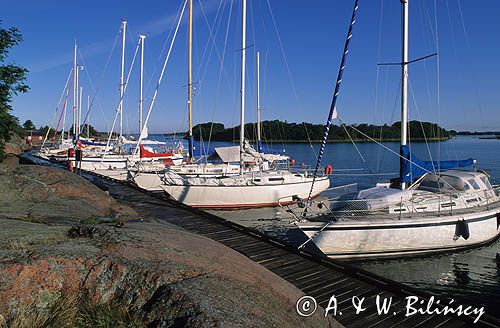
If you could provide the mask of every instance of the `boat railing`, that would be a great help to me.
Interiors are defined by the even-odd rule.
[[[344,202],[354,197],[357,193],[358,188],[357,183],[353,183],[353,184],[331,187],[323,191],[321,195],[309,202],[294,195],[289,195],[283,196],[278,199],[278,204],[283,210],[294,218],[294,221],[301,221],[310,218],[316,218],[334,215],[334,212],[330,205],[333,202]]]
[[[284,204],[280,201],[279,205],[297,221],[311,220],[318,221],[340,221],[362,219],[410,219],[416,215],[420,217],[450,215],[466,213],[474,211],[479,207],[489,209],[495,206],[500,208],[500,185],[494,186],[490,189],[471,192],[445,192],[416,197],[393,204],[387,205],[363,199],[354,199],[357,193],[357,184],[329,188],[327,191],[335,193],[329,197],[321,196],[309,202],[295,198],[293,203]]]

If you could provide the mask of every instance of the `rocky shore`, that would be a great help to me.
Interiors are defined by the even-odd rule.
[[[330,318],[324,318],[320,311],[308,318],[298,316],[295,311],[295,302],[303,293],[292,285],[239,253],[214,241],[188,232],[170,224],[142,218],[130,208],[116,201],[105,192],[78,176],[55,168],[19,164],[16,157],[10,156],[0,166],[0,327],[335,327],[340,325]]]

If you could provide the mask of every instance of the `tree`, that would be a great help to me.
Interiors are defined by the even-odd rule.
[[[28,130],[36,130],[36,128],[31,120],[26,120],[23,124],[23,126],[22,124],[23,129]]]
[[[5,62],[12,47],[18,44],[22,41],[22,36],[18,29],[13,26],[7,29],[0,27],[0,162],[3,158],[4,148],[4,143],[10,140],[11,134],[19,131],[19,123],[17,118],[9,113],[12,109],[11,104],[13,97],[19,93],[24,93],[30,89],[25,83],[28,70],[26,68],[14,65],[15,64]],[[0,24],[3,22],[0,19]]]
[[[87,135],[87,129],[89,129],[89,136],[98,136],[101,134],[91,125],[90,124],[88,128],[87,125],[88,124],[82,124],[80,128],[80,136],[82,137],[86,137]],[[69,132],[74,135],[73,126],[73,124],[70,128]]]

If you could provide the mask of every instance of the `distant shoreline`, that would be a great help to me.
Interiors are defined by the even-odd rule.
[[[319,144],[323,141],[319,140],[267,140],[269,139],[261,141],[267,144],[271,143],[278,144],[282,143],[291,144],[309,144],[307,143]],[[350,143],[354,142],[359,143],[374,143],[376,142],[368,139],[355,139],[351,140],[347,139],[343,139],[339,140],[328,140],[327,142],[328,144],[337,143]],[[454,138],[452,137],[445,137],[441,138],[426,138],[428,139],[421,138],[411,139],[411,142],[440,142],[447,141]],[[377,140],[377,142],[400,142],[400,138],[389,138],[387,139]],[[213,139],[213,138],[209,141],[235,143],[239,143],[239,140],[229,140]],[[169,136],[180,135],[178,134],[153,134],[166,137]],[[251,143],[257,143],[257,140],[247,140]],[[186,140],[184,137],[181,139]]]

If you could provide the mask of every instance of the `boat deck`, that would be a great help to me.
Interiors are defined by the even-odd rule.
[[[205,212],[168,199],[163,195],[143,191],[128,183],[118,181],[88,172],[82,172],[83,176],[101,188],[108,190],[111,196],[135,209],[146,218],[174,224],[187,230],[219,242],[239,252],[291,283],[308,295],[315,298],[319,306],[326,308],[332,295],[336,296],[338,309],[335,319],[346,327],[470,327],[500,327],[500,319],[484,314],[480,321],[473,325],[472,319],[464,316],[458,317],[451,314],[445,316],[434,314],[406,316],[406,296],[418,296],[420,300],[429,300],[431,296],[441,299],[441,303],[448,303],[437,295],[415,289],[355,267],[332,260],[321,254],[300,250],[273,237]],[[392,305],[388,314],[378,314],[376,310],[376,297],[392,299]],[[364,299],[365,311],[357,315],[351,300],[355,296]]]
[[[325,205],[321,212],[310,212],[307,218],[309,221],[318,222],[328,222],[334,220],[339,222],[343,222],[347,223],[352,222],[371,222],[394,221],[413,221],[418,220],[433,219],[437,216],[444,218],[451,216],[465,215],[475,213],[479,210],[484,211],[496,210],[500,209],[500,201],[496,201],[480,206],[472,206],[465,208],[436,211],[426,211],[402,213],[389,213],[388,209],[368,210],[359,210],[348,208],[341,210],[334,210],[328,212]],[[289,213],[293,212],[295,215],[290,216],[291,219],[300,217],[304,210],[299,208],[293,208],[285,206]]]

